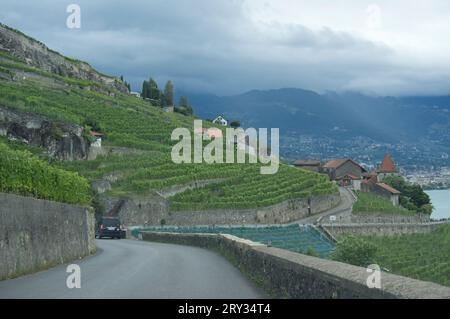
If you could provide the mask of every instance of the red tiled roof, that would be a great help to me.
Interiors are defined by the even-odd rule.
[[[349,159],[338,159],[336,160],[331,160],[324,164],[324,168],[337,168],[344,164]]]
[[[386,154],[379,168],[379,172],[386,173],[392,173],[397,171],[396,168],[395,164],[389,154]]]
[[[89,133],[93,136],[98,137],[104,136],[104,134],[98,132],[92,131]]]
[[[390,186],[384,183],[379,183],[375,184],[379,186],[380,187],[381,187],[386,190],[392,194],[400,194],[401,192]]]
[[[342,165],[349,161],[353,163],[355,165],[359,167],[360,167],[362,172],[366,172],[366,169],[362,167],[362,166],[351,159],[337,159],[335,160],[331,160],[324,164],[324,168],[336,169]]]

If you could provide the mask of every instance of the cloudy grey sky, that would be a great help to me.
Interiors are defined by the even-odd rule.
[[[383,95],[438,94],[450,94],[450,2],[446,0],[333,0],[127,0],[0,0],[0,21],[27,33],[66,55],[87,61],[104,73],[116,75],[123,74],[132,84],[134,90],[139,89],[143,79],[152,76],[161,84],[171,78],[181,90],[222,94],[240,93],[250,89],[262,89],[286,87],[296,87],[321,91],[332,90],[337,91],[354,90]],[[66,28],[66,8],[71,2],[81,6],[81,30]]]

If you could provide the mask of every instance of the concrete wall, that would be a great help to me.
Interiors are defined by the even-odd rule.
[[[399,223],[395,224],[391,223],[390,224],[384,223],[362,224],[322,224],[321,226],[327,230],[332,236],[337,237],[344,235],[371,235],[390,236],[403,234],[426,233],[431,232],[444,223],[440,222],[435,222],[431,223]]]
[[[119,212],[119,216],[123,224],[127,226],[147,225],[158,226],[162,224],[177,226],[202,225],[231,225],[254,224],[274,224],[291,222],[302,218],[308,216],[309,212],[308,207],[308,199],[289,200],[272,206],[253,209],[223,209],[199,211],[190,211],[176,212],[170,211],[169,202],[161,196],[154,194],[142,199],[126,199],[125,203]],[[316,214],[336,206],[340,200],[339,194],[325,195],[311,198],[311,214]],[[113,207],[117,199],[104,197],[102,200],[105,205],[107,211]]]
[[[391,215],[383,213],[377,213],[361,213],[343,214],[338,217],[337,222],[347,224],[365,224],[369,223],[386,224],[413,223],[411,224],[425,223],[430,222],[430,216],[422,214],[408,215]]]
[[[0,280],[38,271],[58,264],[68,262],[90,254],[95,251],[94,230],[94,214],[89,212],[87,208],[60,203],[9,194],[0,193]]]
[[[390,274],[382,273],[381,278],[381,289],[371,289],[367,287],[366,282],[368,274],[365,268],[358,267],[346,264],[304,255],[255,243],[228,235],[198,234],[183,234],[142,232],[142,240],[157,242],[191,245],[211,249],[219,252],[259,284],[274,297],[283,298],[376,298],[450,298],[450,288],[427,282],[420,281]]]

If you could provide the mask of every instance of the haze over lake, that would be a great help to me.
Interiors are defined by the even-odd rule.
[[[430,196],[431,200],[432,203],[435,209],[434,210],[432,214],[432,218],[436,219],[445,218],[450,218],[450,189],[446,189],[444,190],[434,190],[426,191],[426,193]]]

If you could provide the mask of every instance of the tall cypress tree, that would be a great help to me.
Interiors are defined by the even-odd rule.
[[[141,95],[143,99],[144,97],[144,99],[149,97],[148,85],[148,81],[144,80],[142,87],[142,90]]]
[[[174,88],[172,83],[170,80],[166,83],[164,91],[165,104],[168,106],[173,106],[174,104]]]
[[[158,88],[156,81],[152,78],[151,77],[148,83],[148,88],[149,98],[154,100],[158,100],[160,97],[160,92]]]

